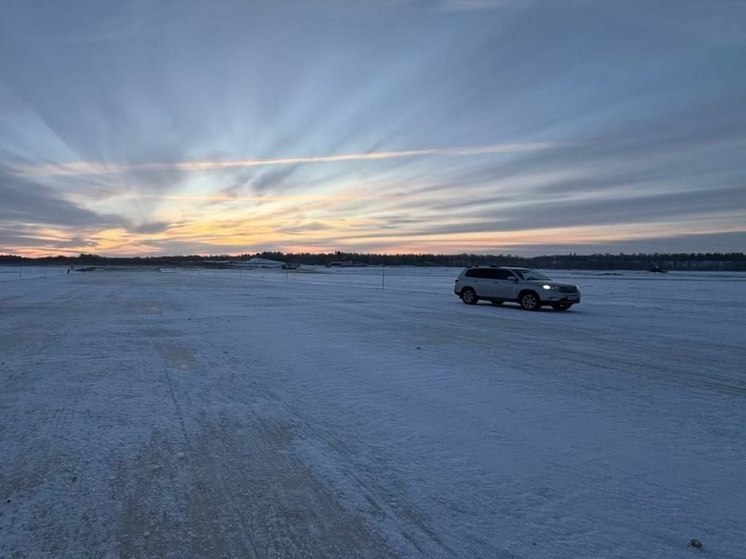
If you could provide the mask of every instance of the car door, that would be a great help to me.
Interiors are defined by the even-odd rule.
[[[491,299],[495,299],[502,298],[501,292],[505,291],[504,282],[505,284],[503,270],[485,268],[477,271],[480,277],[479,282],[479,287],[477,290],[479,297]]]
[[[476,268],[467,271],[466,276],[468,279],[468,283],[474,287],[478,297],[488,298],[492,296],[489,294],[492,290],[492,280],[488,277],[490,270]]]
[[[480,297],[489,298],[497,298],[496,281],[496,276],[495,274],[496,270],[492,269],[481,269],[480,272],[481,279],[480,280],[480,288],[478,291]]]
[[[517,279],[509,270],[503,270],[497,269],[492,271],[491,290],[494,294],[490,296],[492,297],[505,300],[515,299],[517,296],[518,284]]]

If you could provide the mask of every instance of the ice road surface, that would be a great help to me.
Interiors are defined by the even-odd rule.
[[[580,285],[584,301],[569,312],[525,312],[513,305],[463,305],[451,292],[457,269],[370,269],[302,271],[97,270],[89,273],[10,273],[0,285],[0,558],[86,557],[589,558],[746,558],[746,274],[551,273]],[[691,537],[702,541],[702,551],[689,546]]]

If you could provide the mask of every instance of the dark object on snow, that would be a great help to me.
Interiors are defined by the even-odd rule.
[[[650,272],[657,273],[668,273],[668,271],[664,269],[657,265],[653,265],[649,270]]]
[[[701,541],[696,538],[692,538],[690,541],[690,545],[695,548],[699,549],[703,548],[703,545]]]

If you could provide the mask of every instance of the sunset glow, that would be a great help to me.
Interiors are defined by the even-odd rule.
[[[0,253],[33,256],[87,253],[106,255],[229,254],[263,251],[468,252],[543,254],[560,252],[741,251],[746,245],[746,107],[746,83],[741,77],[746,51],[746,36],[728,23],[746,15],[741,4],[715,1],[719,9],[686,0],[670,10],[640,2],[601,6],[594,3],[433,1],[371,2],[234,2],[194,5],[97,5],[95,10],[56,5],[44,10],[12,0],[0,5]]]

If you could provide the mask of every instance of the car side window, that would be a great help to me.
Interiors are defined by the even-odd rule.
[[[500,279],[497,274],[501,271],[498,270],[482,268],[478,268],[466,271],[466,277],[482,279]]]
[[[483,279],[502,280],[509,280],[514,276],[507,270],[480,268],[482,269],[471,269],[466,272],[466,277]]]

